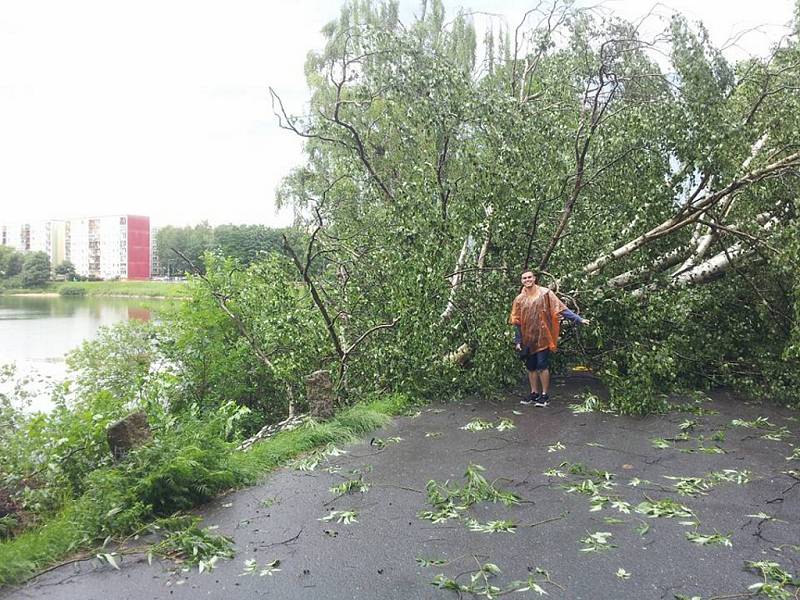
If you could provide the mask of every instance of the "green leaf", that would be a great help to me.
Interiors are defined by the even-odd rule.
[[[631,574],[624,569],[624,568],[621,567],[616,571],[615,576],[623,580],[626,580],[630,578]]]
[[[347,511],[333,510],[327,516],[317,519],[324,522],[330,522],[335,520],[337,523],[346,524],[358,523],[358,513],[354,510]]]

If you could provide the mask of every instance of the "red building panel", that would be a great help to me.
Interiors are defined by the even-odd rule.
[[[150,224],[149,217],[137,216],[128,216],[127,217],[127,238],[128,254],[127,279],[150,279],[151,275],[150,242]]]

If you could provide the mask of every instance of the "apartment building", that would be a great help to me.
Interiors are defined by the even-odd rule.
[[[64,242],[65,222],[49,220],[45,221],[0,223],[0,244],[11,247],[21,252],[44,252],[50,257],[51,263],[55,265],[65,260],[65,249]]]
[[[65,242],[66,258],[75,266],[77,274],[104,279],[149,279],[151,275],[150,242],[150,228],[149,217],[129,215],[114,215],[66,220]]]
[[[24,223],[0,223],[0,243],[24,252],[42,251],[49,255],[53,267],[66,260],[71,261],[79,275],[104,279],[149,279],[151,275],[150,217],[131,215],[110,215],[62,220]]]
[[[155,226],[151,226],[150,231],[150,245],[151,267],[151,277],[163,275],[161,268],[159,257],[156,246],[157,242],[157,238],[160,227]]]
[[[0,223],[0,245],[11,247],[19,251],[25,251],[29,250],[29,241],[30,237],[29,232],[29,225],[22,223],[6,222],[8,223]]]

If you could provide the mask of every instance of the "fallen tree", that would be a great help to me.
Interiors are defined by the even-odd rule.
[[[729,63],[704,32],[676,14],[665,31],[646,39],[641,26],[561,3],[532,9],[512,32],[499,21],[490,28],[480,52],[468,12],[446,21],[441,3],[435,1],[412,23],[401,23],[393,3],[348,3],[340,19],[326,28],[326,47],[310,55],[307,71],[313,95],[309,114],[292,116],[276,90],[271,90],[276,117],[285,129],[305,139],[307,162],[287,177],[280,193],[314,229],[325,222],[318,249],[325,265],[314,284],[320,288],[318,304],[329,303],[341,315],[335,335],[353,339],[377,323],[396,323],[379,344],[369,344],[348,371],[348,385],[411,386],[427,393],[449,393],[461,387],[488,388],[515,378],[505,317],[521,271],[533,267],[554,273],[559,291],[569,304],[597,316],[600,326],[567,349],[567,359],[590,363],[607,380],[620,406],[632,411],[657,407],[660,393],[698,385],[731,384],[781,394],[800,378],[796,303],[798,248],[795,238],[800,165],[800,59],[796,30],[776,44],[770,56]],[[711,320],[725,324],[718,332],[700,331]]]

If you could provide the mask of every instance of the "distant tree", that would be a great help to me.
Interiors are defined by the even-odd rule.
[[[7,278],[17,275],[21,272],[23,255],[11,247],[0,245],[0,278]]]
[[[155,246],[155,252],[160,270],[159,275],[172,275],[176,270],[176,266],[178,257],[169,249],[176,244],[180,234],[182,233],[182,228],[170,226],[160,228],[156,235]]]
[[[65,280],[71,281],[75,278],[76,274],[76,270],[74,265],[70,261],[66,260],[61,263],[55,268],[55,274],[64,276]]]
[[[263,225],[239,225],[227,224],[218,226],[214,230],[214,249],[223,256],[236,258],[244,265],[248,265],[272,252],[283,252],[282,234],[289,232],[289,229],[276,229],[267,227]]]
[[[173,250],[177,250],[204,273],[203,258],[204,253],[210,250],[222,256],[236,258],[242,265],[247,266],[273,252],[284,253],[283,236],[298,243],[304,238],[302,232],[296,228],[277,229],[258,224],[226,224],[211,228],[208,223],[204,222],[194,227],[176,227],[170,226],[160,229],[156,237],[156,253],[160,268],[158,275],[174,276],[181,275],[189,269],[188,264]]]
[[[186,243],[186,247],[188,252],[187,256],[193,257],[197,257],[196,263],[202,264],[202,258],[205,253],[213,247],[213,228],[205,221],[189,229]],[[187,265],[183,264],[181,266],[182,271],[187,271]]]
[[[43,285],[50,280],[50,261],[48,255],[43,252],[34,252],[25,255],[23,262],[21,274],[21,281],[24,287],[35,287]]]
[[[188,270],[188,265],[172,249],[178,250],[202,270],[202,255],[212,248],[213,230],[206,221],[194,227],[178,227],[168,226],[159,230],[156,237],[156,251],[161,269],[161,275],[173,276],[182,274]]]
[[[8,276],[6,272],[8,267],[8,263],[12,254],[14,253],[14,250],[8,246],[0,245],[0,277]]]

